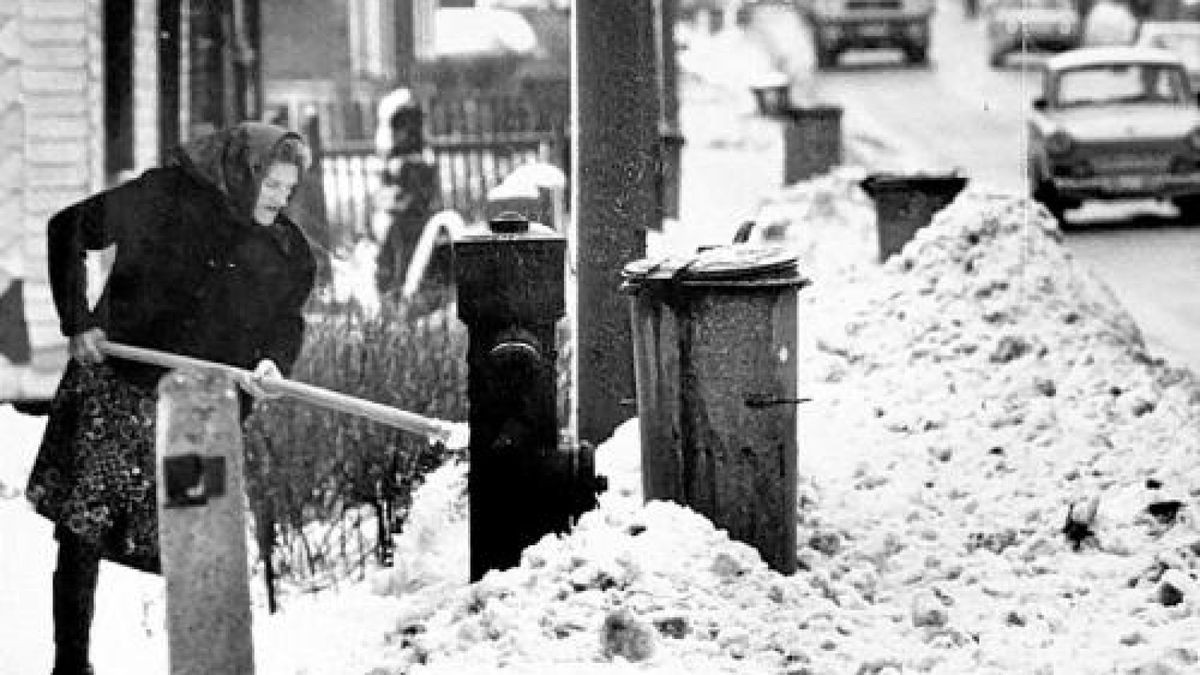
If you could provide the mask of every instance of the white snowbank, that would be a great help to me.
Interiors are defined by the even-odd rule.
[[[490,575],[445,599],[445,584],[428,594],[412,581],[382,664],[400,673],[510,672],[761,672],[1096,673],[1150,668],[1182,673],[1199,661],[1200,588],[1195,580],[1200,538],[1192,512],[1200,483],[1190,470],[1200,446],[1200,387],[1191,373],[1169,367],[1146,354],[1137,328],[1100,282],[1072,260],[1044,209],[1022,198],[966,192],[885,266],[866,262],[859,197],[831,177],[825,187],[773,203],[779,238],[813,255],[838,227],[847,229],[844,255],[801,295],[802,388],[816,399],[801,409],[800,572],[787,577],[768,570],[755,553],[686,508],[664,503],[640,504],[636,423],[626,424],[597,452],[601,472],[610,471],[614,488],[568,537],[549,537],[526,551],[520,567]],[[1090,496],[1101,504],[1090,536],[1076,549],[1062,532],[1070,504]],[[1173,519],[1146,510],[1180,501]],[[440,490],[435,499],[461,513],[463,506]],[[418,534],[462,531],[416,525]],[[422,568],[442,567],[425,557]]]

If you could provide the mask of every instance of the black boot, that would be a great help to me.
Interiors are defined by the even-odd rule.
[[[94,675],[89,660],[90,632],[93,618],[100,559],[100,548],[61,528],[58,538],[59,545],[57,565],[53,578],[53,606],[54,636],[56,648],[55,663],[52,675]]]

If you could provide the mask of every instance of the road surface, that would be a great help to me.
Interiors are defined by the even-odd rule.
[[[844,107],[847,125],[867,125],[899,150],[890,165],[870,168],[880,170],[946,172],[957,170],[970,177],[972,187],[987,187],[1026,194],[1024,116],[1041,82],[1036,67],[1043,55],[1018,55],[998,70],[988,67],[982,20],[965,18],[958,2],[942,1],[934,19],[930,67],[907,66],[899,53],[886,51],[847,53],[836,68],[814,72],[807,30],[797,16],[777,7],[757,13],[752,29],[789,69],[803,96]],[[1101,276],[1142,327],[1152,354],[1200,372],[1200,224],[1180,221],[1172,207],[1153,201],[1090,205],[1068,212],[1067,246]]]

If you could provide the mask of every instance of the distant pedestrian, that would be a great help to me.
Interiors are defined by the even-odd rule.
[[[401,288],[416,245],[429,218],[441,208],[440,183],[432,154],[426,151],[424,136],[424,114],[410,90],[401,88],[384,97],[378,106],[378,130],[376,136],[376,151],[383,160],[382,189],[378,195],[379,209],[383,211],[387,226],[376,262],[376,285],[380,295],[384,296]]]
[[[55,213],[48,224],[48,263],[54,301],[71,358],[53,399],[44,436],[25,492],[37,512],[53,521],[59,548],[53,584],[55,675],[91,675],[88,649],[101,558],[153,573],[160,572],[155,479],[156,385],[164,369],[105,356],[99,347],[105,339],[219,362],[254,371],[240,383],[243,420],[250,410],[251,397],[266,395],[260,381],[288,373],[299,352],[305,327],[302,309],[313,287],[315,264],[307,239],[283,211],[310,162],[310,151],[299,134],[262,123],[245,123],[200,138],[173,152],[163,166]],[[84,253],[116,245],[109,277],[94,309],[88,307]]]

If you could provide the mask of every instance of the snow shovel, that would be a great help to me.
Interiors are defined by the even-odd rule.
[[[282,378],[277,380],[264,380],[261,385],[268,391],[301,400],[318,406],[365,417],[387,425],[427,437],[432,441],[449,442],[455,426],[442,421],[308,384]],[[228,365],[148,348],[132,346],[106,340],[99,348],[107,355],[171,369],[191,369],[221,371],[236,378],[250,375],[249,371]]]
[[[248,370],[152,349],[105,341],[99,347],[104,354],[176,370],[162,380],[159,389],[155,448],[157,480],[156,485],[160,561],[166,589],[166,624],[170,675],[253,674],[255,670],[246,532],[244,459],[240,423],[228,378],[249,376]],[[448,441],[452,432],[450,424],[354,397],[284,379],[263,381],[264,389],[324,407],[366,417],[435,440]]]

